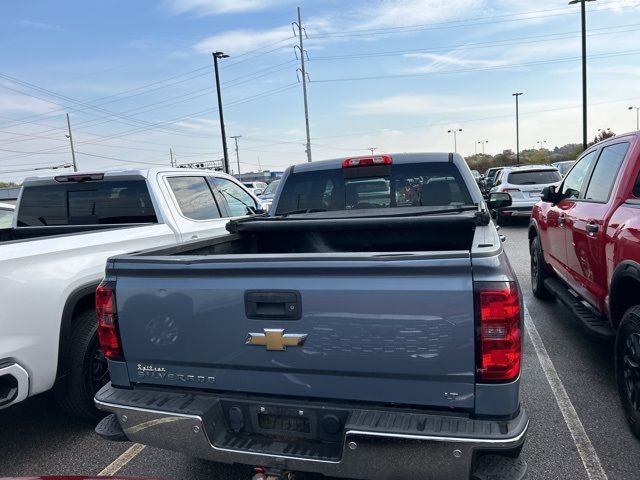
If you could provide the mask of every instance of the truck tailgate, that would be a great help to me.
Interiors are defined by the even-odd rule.
[[[236,392],[468,409],[474,408],[475,358],[474,302],[471,260],[468,252],[441,252],[432,254],[378,254],[317,256],[305,255],[272,256],[260,255],[204,257],[176,257],[118,258],[112,271],[117,281],[116,292],[120,335],[131,383],[199,388],[206,390]]]

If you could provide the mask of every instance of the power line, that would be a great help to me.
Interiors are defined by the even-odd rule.
[[[212,86],[192,92],[190,92],[157,102],[141,106],[122,112],[113,114],[119,116],[133,112],[144,113],[173,105],[205,96],[211,94]],[[234,87],[281,71],[287,69],[287,67],[275,69],[284,65],[289,65],[296,62],[292,60],[236,78],[222,84],[223,85],[231,84],[228,87]],[[82,127],[100,125],[114,121],[118,121],[111,118],[104,120],[102,116],[91,114],[99,118],[82,122],[77,124],[76,130],[82,130],[85,128],[77,128]],[[188,132],[181,132],[173,130],[170,133],[186,136],[198,136]],[[83,108],[70,108],[70,110],[80,112],[91,108],[87,106]],[[25,140],[19,139],[7,139],[3,142],[6,144]],[[143,124],[144,120],[133,119],[133,120]],[[145,108],[157,105],[160,105],[156,108]],[[37,133],[46,133],[49,131],[45,130]],[[182,99],[178,101],[172,102],[169,100]],[[132,124],[120,121],[122,123],[133,126]],[[124,116],[124,118],[133,118]]]
[[[378,75],[358,77],[348,77],[329,79],[322,79],[314,80],[314,83],[329,83],[353,81],[357,81],[374,80],[396,78],[403,78],[420,77],[444,74],[454,74],[481,71],[499,70],[517,67],[522,67],[570,62],[581,59],[581,57],[568,57],[564,58],[552,59],[529,62],[507,64],[484,67],[480,67],[451,70],[446,70],[423,73],[392,74],[388,75]],[[590,56],[590,59],[605,58],[639,54],[640,50],[630,50],[628,51],[618,52],[606,54],[595,54]]]
[[[352,30],[348,33],[329,33],[312,35],[311,39],[318,38],[336,38],[367,37],[385,35],[396,35],[399,33],[411,33],[428,30],[441,29],[461,28],[475,26],[489,25],[502,23],[519,22],[570,15],[574,15],[576,12],[568,8],[524,12],[494,16],[487,16],[468,19],[429,23],[427,24],[364,30]],[[612,10],[617,10],[621,8],[634,8],[640,5],[640,4],[630,5],[631,6],[622,7],[618,5],[612,5],[609,7],[598,8],[597,12]],[[534,13],[542,13],[556,11],[562,12],[553,14],[535,16]],[[496,20],[496,19],[504,18],[504,20]]]
[[[160,128],[164,125],[170,124],[190,118],[196,117],[203,114],[218,111],[214,107],[203,110],[169,120],[155,123],[148,126],[140,127],[110,135],[101,137],[98,142],[84,141],[78,142],[77,145],[82,145],[89,144],[98,145],[105,140],[118,138],[147,130]],[[246,103],[273,95],[281,93],[296,86],[296,82],[288,85],[270,90],[227,104],[227,108]],[[34,152],[24,152],[24,157],[36,153],[52,152],[57,153],[67,147],[59,147],[52,149],[46,149]],[[19,156],[13,156],[9,157],[4,157],[4,160],[18,158],[22,158]]]
[[[312,61],[323,61],[346,60],[375,57],[403,55],[417,53],[426,53],[456,50],[463,50],[489,48],[501,46],[542,43],[566,39],[574,39],[575,34],[579,34],[580,31],[549,33],[541,35],[514,38],[483,42],[456,44],[437,47],[414,49],[360,53],[330,56],[314,56]],[[592,33],[587,36],[613,35],[622,33],[635,32],[640,23],[609,27],[594,28],[589,31],[604,31],[601,33]],[[609,30],[625,28],[627,30],[613,31]]]

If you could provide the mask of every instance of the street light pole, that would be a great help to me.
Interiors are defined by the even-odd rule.
[[[371,155],[373,156],[376,149],[377,151],[378,147],[370,147],[367,149],[371,151]]]
[[[545,140],[543,141],[537,141],[536,143],[539,147],[539,149],[542,149],[543,148],[543,144],[545,144],[548,142]]]
[[[224,163],[224,170],[229,175],[230,171],[228,153],[223,112],[219,74],[218,59],[228,58],[230,56],[220,52],[214,52],[212,53],[214,61],[215,75],[217,93],[218,107],[221,131],[223,149]]]
[[[242,137],[243,136],[237,135],[236,136],[232,136],[229,138],[233,138],[235,142],[235,149],[237,161],[238,175],[240,175],[240,165],[239,156],[238,139]]]
[[[517,151],[516,153],[517,157],[517,162],[515,163],[519,164],[520,163],[520,159],[519,136],[519,96],[523,95],[522,91],[517,93],[513,93],[512,96],[515,96],[516,102],[516,129]]]
[[[76,162],[74,146],[73,141],[71,128],[70,123],[70,118],[68,113],[67,112],[66,117],[68,127],[68,131],[67,138],[69,138],[72,157],[72,163],[74,171],[75,172],[77,172],[77,166]]]
[[[485,140],[483,141],[478,141],[478,144],[482,144],[482,153],[484,156],[485,152],[485,144],[489,143],[490,142]]]
[[[635,109],[636,111],[637,122],[636,123],[636,130],[640,130],[640,107],[629,106],[628,109],[631,110]]]
[[[453,133],[454,137],[454,152],[457,153],[457,134],[458,132],[462,132],[463,131],[460,127],[460,129],[452,129],[448,130],[448,133]]]
[[[586,42],[586,2],[594,1],[596,0],[571,0],[568,5],[573,5],[579,3],[581,4],[581,15],[582,37],[582,73],[583,107],[583,148],[586,150],[588,144],[587,131],[587,65]]]

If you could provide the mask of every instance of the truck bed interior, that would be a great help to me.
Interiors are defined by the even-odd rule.
[[[281,254],[308,253],[396,252],[445,251],[471,250],[476,224],[476,216],[468,212],[464,214],[439,216],[419,216],[386,218],[291,219],[267,218],[232,222],[226,227],[234,234],[163,249],[155,249],[138,253],[143,256],[188,255]]]

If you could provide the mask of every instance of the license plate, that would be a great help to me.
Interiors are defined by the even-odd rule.
[[[530,197],[540,197],[541,193],[541,191],[533,191],[529,192]]]
[[[300,433],[310,433],[310,422],[308,418],[303,416],[290,416],[258,413],[258,422],[261,429],[269,430],[286,431]]]

